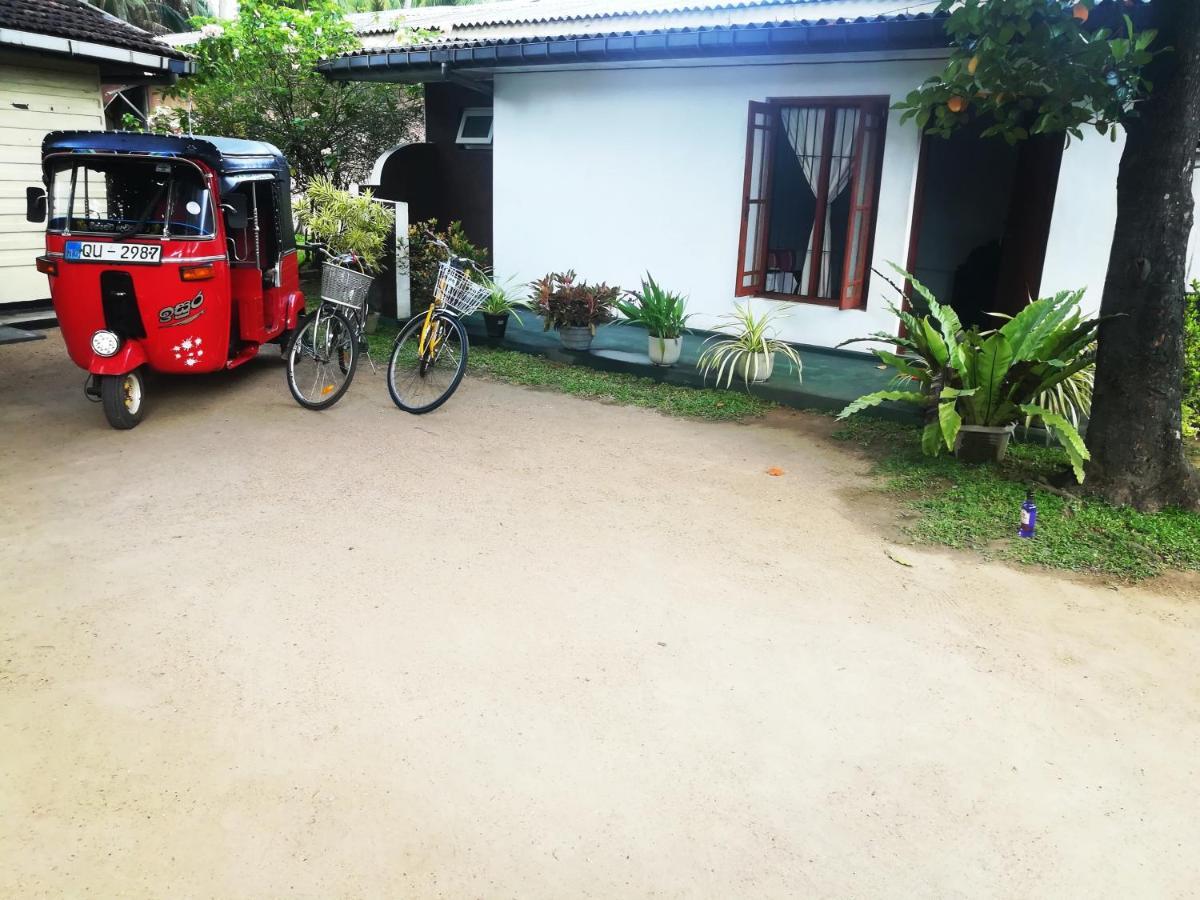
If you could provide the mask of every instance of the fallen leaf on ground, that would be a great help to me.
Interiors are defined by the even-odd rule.
[[[767,474],[774,477],[782,476],[784,474],[784,470],[778,467],[771,467],[766,470]]]
[[[885,550],[885,554],[893,561],[902,566],[911,568],[913,567],[912,563],[897,555],[890,550]]]

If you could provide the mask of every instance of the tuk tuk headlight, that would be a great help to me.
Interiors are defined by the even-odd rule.
[[[105,330],[98,330],[93,335],[91,339],[91,346],[94,353],[99,356],[106,357],[110,357],[116,354],[120,348],[121,342],[120,338],[113,332]]]

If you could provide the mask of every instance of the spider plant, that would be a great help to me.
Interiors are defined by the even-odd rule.
[[[686,329],[686,322],[691,316],[685,312],[687,299],[680,294],[664,290],[648,272],[641,284],[641,291],[625,293],[628,299],[615,301],[614,306],[624,317],[624,324],[643,325],[650,337],[661,339],[678,339]]]
[[[1057,417],[1068,421],[1077,431],[1080,427],[1081,422],[1089,416],[1094,382],[1094,368],[1090,366],[1074,373],[1065,380],[1041,392],[1033,401],[1035,406],[1045,409]],[[1056,431],[1053,426],[1043,422],[1046,428],[1046,443]],[[1026,429],[1040,417],[1034,415],[1027,415],[1024,422]],[[1094,357],[1094,349],[1085,352]]]
[[[515,280],[511,277],[502,282],[498,281],[491,277],[486,277],[484,283],[489,293],[480,307],[481,312],[488,315],[499,316],[510,314],[523,324],[517,309],[528,309],[529,303],[511,283]]]
[[[733,378],[738,375],[744,380],[747,390],[751,381],[765,381],[772,374],[774,354],[782,355],[795,367],[797,378],[802,378],[802,362],[796,350],[790,345],[776,338],[773,324],[780,314],[771,310],[758,314],[747,304],[736,304],[733,313],[721,317],[715,330],[725,333],[714,335],[706,340],[697,365],[705,380],[714,372],[716,385],[731,386]]]

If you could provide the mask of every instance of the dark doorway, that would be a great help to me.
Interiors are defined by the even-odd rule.
[[[410,223],[435,218],[444,230],[452,221],[460,221],[468,240],[490,253],[492,244],[492,145],[464,135],[464,114],[491,107],[491,97],[454,84],[433,82],[425,85],[425,142],[407,144],[393,151],[383,165],[378,185],[371,186],[380,199],[408,202]]]
[[[1062,137],[1040,136],[1011,146],[998,137],[980,138],[981,126],[961,130],[949,138],[926,136],[922,152],[913,249],[909,261],[916,275],[940,300],[951,304],[966,326],[995,327],[991,312],[1014,313],[1038,295],[1063,146]],[[921,299],[914,297],[911,304],[919,310]]]

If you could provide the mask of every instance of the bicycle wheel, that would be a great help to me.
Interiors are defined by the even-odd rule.
[[[387,381],[389,393],[393,401],[400,409],[415,415],[434,411],[451,396],[461,381],[467,365],[468,343],[464,328],[456,318],[444,313],[434,313],[423,342],[421,336],[426,321],[424,315],[412,319],[398,335],[389,361]]]
[[[318,310],[306,324],[295,333],[287,350],[287,378],[289,389],[297,402],[306,409],[320,410],[332,406],[345,393],[354,377],[359,353],[354,328],[340,312],[324,308]]]

